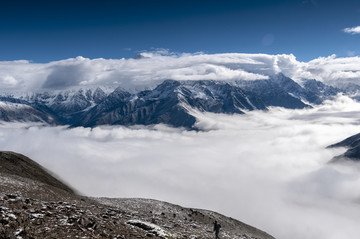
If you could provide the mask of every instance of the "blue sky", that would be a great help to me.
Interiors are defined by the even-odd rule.
[[[234,52],[245,53],[294,54],[298,60],[307,61],[318,57],[334,54],[341,57],[360,54],[359,43],[360,35],[345,33],[342,29],[360,25],[360,1],[346,0],[339,1],[333,0],[240,0],[236,1],[228,0],[217,1],[211,0],[133,0],[125,1],[105,0],[99,1],[87,0],[69,1],[65,0],[41,1],[19,1],[3,2],[0,11],[0,61],[25,59],[35,62],[46,62],[80,56],[91,58],[129,58],[142,51],[149,51],[159,48],[168,49],[172,52],[186,52],[225,53]]]

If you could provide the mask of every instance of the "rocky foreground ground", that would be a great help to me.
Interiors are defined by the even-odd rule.
[[[128,199],[90,198],[78,195],[69,187],[55,178],[39,165],[22,155],[10,152],[0,152],[0,238],[121,238],[131,239],[136,238],[190,238],[215,238],[212,228],[212,223],[216,220],[222,225],[220,238],[261,239],[272,239],[273,237],[262,231],[231,218],[210,211],[183,207],[164,202],[147,199]]]

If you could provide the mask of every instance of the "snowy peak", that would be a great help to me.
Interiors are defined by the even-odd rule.
[[[87,99],[90,100],[92,99],[94,102],[94,103],[98,104],[100,103],[106,98],[107,94],[99,87],[97,88],[92,92],[91,90],[88,90],[86,96],[87,94]]]

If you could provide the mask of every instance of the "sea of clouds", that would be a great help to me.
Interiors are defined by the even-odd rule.
[[[164,125],[127,127],[119,126],[104,126],[93,128],[83,128],[49,127],[24,123],[0,123],[0,141],[1,149],[15,151],[27,155],[59,176],[80,192],[89,196],[126,197],[140,197],[158,199],[190,207],[210,209],[235,218],[262,229],[279,239],[324,239],[357,238],[360,233],[360,167],[356,163],[344,165],[327,163],[335,156],[342,153],[345,149],[326,149],[326,147],[360,131],[360,104],[344,96],[340,96],[334,101],[329,101],[312,109],[292,110],[273,108],[268,112],[258,111],[249,112],[245,115],[232,115],[192,112],[198,119],[197,125],[204,130],[200,132],[171,128]]]
[[[152,52],[144,52],[132,59],[91,59],[80,57],[46,63],[35,63],[24,60],[16,61],[0,62],[0,90],[5,91],[11,90],[24,91],[29,91],[67,89],[73,87],[87,87],[97,85],[116,87],[120,86],[130,90],[140,90],[153,87],[166,79],[183,80],[232,80],[242,79],[247,80],[266,79],[270,75],[281,73],[298,81],[305,78],[319,80],[331,84],[340,79],[343,83],[353,82],[359,84],[360,70],[360,56],[339,58],[334,55],[327,57],[322,57],[306,62],[297,61],[295,55],[240,54],[242,53],[210,54],[199,53],[193,54],[182,53],[176,54],[163,49]]]

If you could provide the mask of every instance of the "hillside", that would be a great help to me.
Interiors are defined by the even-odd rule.
[[[90,198],[76,194],[73,189],[60,181],[32,160],[22,155],[11,152],[0,152],[0,238],[110,238],[209,238],[213,238],[212,224],[216,219],[222,226],[220,238],[265,239],[272,239],[273,237],[262,231],[231,218],[206,210],[186,208],[168,203],[149,199],[124,199]]]

